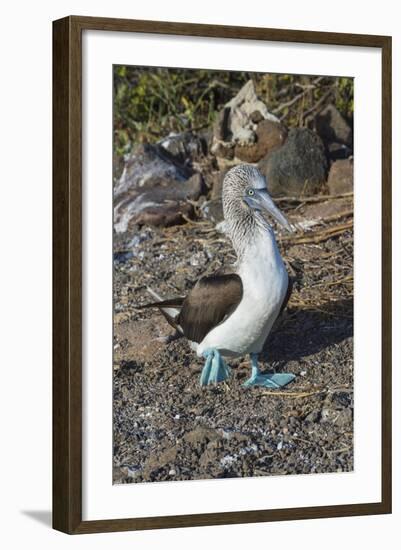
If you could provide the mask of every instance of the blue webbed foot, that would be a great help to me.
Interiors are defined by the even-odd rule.
[[[203,354],[203,358],[204,356],[206,360],[201,374],[200,381],[200,385],[203,386],[212,384],[216,384],[227,379],[230,374],[230,369],[217,349],[212,348],[207,350]]]
[[[295,375],[288,373],[275,373],[273,374],[260,374],[255,377],[250,377],[243,385],[244,387],[255,386],[260,386],[269,388],[274,389],[278,389],[284,387],[295,379]]]
[[[259,370],[258,363],[258,354],[251,354],[250,356],[251,358],[252,370],[251,377],[242,385],[245,387],[254,386],[258,386],[265,387],[273,389],[278,389],[284,387],[295,379],[295,374],[287,373],[261,374]]]

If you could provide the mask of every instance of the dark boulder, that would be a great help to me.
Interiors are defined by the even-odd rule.
[[[347,159],[352,153],[351,148],[344,144],[336,142],[331,142],[333,143],[329,143],[326,149],[329,159],[333,161],[341,159]]]
[[[351,127],[333,104],[330,104],[322,110],[316,117],[315,122],[317,132],[326,145],[335,142],[340,143],[352,148],[353,140],[353,133]]]
[[[269,191],[274,196],[297,196],[310,195],[320,191],[326,182],[327,170],[327,162],[323,143],[317,134],[307,128],[291,129],[287,139],[281,148],[268,154],[259,164],[259,168],[266,178]]]

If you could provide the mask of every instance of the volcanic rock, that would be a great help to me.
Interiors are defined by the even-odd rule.
[[[321,190],[326,181],[327,163],[323,143],[317,134],[307,128],[291,129],[287,139],[282,147],[266,156],[259,164],[259,168],[267,180],[268,189],[273,196],[300,196],[313,194]]]
[[[316,130],[319,135],[326,144],[334,142],[345,144],[352,149],[353,137],[352,129],[344,118],[333,104],[330,104],[322,110],[316,117],[315,121],[316,125]]]

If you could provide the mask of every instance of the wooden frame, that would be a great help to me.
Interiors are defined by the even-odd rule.
[[[53,22],[53,302],[53,528],[70,534],[258,522],[391,513],[391,37],[272,29],[96,18],[71,16]],[[82,250],[81,242],[81,34],[84,29],[246,39],[381,48],[382,54],[382,319],[382,501],[363,504],[339,505],[301,508],[200,514],[178,516],[82,521],[81,507],[82,485],[82,435],[81,338],[82,334],[81,283]]]

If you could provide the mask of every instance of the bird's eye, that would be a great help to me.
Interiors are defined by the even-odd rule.
[[[247,191],[247,195],[249,196],[253,196],[254,194],[254,190],[252,189],[248,189]]]

